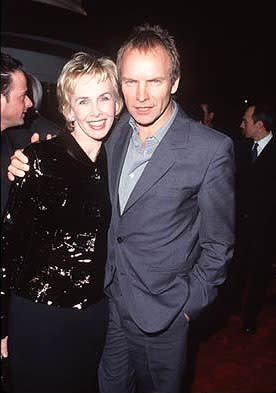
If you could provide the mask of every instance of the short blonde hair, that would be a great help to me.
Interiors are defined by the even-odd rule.
[[[57,94],[59,111],[62,113],[66,120],[68,129],[72,130],[72,124],[67,117],[70,110],[70,98],[73,94],[80,78],[85,75],[89,75],[94,78],[96,78],[101,82],[108,80],[110,80],[114,89],[115,95],[115,100],[118,106],[117,115],[123,109],[123,101],[118,81],[117,69],[115,64],[109,57],[96,57],[87,53],[82,52],[78,52],[65,64],[58,79],[57,86]]]

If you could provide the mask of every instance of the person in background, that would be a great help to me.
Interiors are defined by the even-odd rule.
[[[269,105],[256,103],[248,106],[244,112],[240,126],[244,137],[239,143],[236,150],[237,167],[237,242],[233,268],[232,289],[234,311],[242,315],[244,333],[254,334],[257,328],[258,317],[262,308],[272,271],[272,264],[276,254],[274,235],[274,226],[276,218],[276,144],[273,124],[274,120],[273,108]]]
[[[48,138],[52,135],[56,135],[60,132],[60,128],[53,122],[42,116],[39,112],[43,94],[42,86],[39,80],[34,76],[24,71],[22,63],[5,53],[1,53],[1,150],[1,218],[7,201],[9,191],[10,183],[7,178],[7,169],[11,155],[16,149],[25,147],[33,141],[37,140],[37,138],[44,139]]]
[[[50,136],[58,135],[62,131],[62,127],[43,115],[42,116],[41,110],[43,95],[43,88],[41,82],[33,74],[27,73],[28,81],[28,89],[29,95],[33,103],[33,105],[27,112],[23,126],[13,128],[9,128],[7,131],[15,151],[15,149],[21,149],[25,147],[30,144],[31,138],[43,140],[48,137],[50,140]],[[35,138],[34,136],[35,132],[37,134]]]
[[[12,127],[24,124],[24,119],[28,109],[32,107],[33,104],[27,93],[27,75],[23,68],[22,63],[7,54],[1,52],[1,61],[0,65],[1,77],[1,217],[8,197],[9,183],[7,177],[7,169],[11,154],[13,153],[14,149],[5,130]]]
[[[24,124],[24,119],[27,111],[33,104],[27,94],[27,77],[26,73],[23,69],[22,63],[5,53],[1,53],[1,132],[10,127]]]
[[[77,53],[64,67],[58,80],[57,91],[59,107],[67,122],[67,130],[55,138],[28,146],[24,151],[29,160],[30,169],[25,178],[18,178],[12,185],[2,225],[2,292],[3,306],[1,311],[2,328],[1,355],[10,359],[12,389],[13,393],[47,393],[51,392],[68,393],[97,392],[96,373],[104,342],[108,315],[108,305],[103,290],[107,235],[111,212],[108,184],[106,153],[103,144],[113,123],[115,115],[119,113],[122,107],[115,64],[108,58],[97,58],[85,53]]]
[[[173,39],[167,31],[158,26],[143,25],[138,27],[118,51],[117,64],[120,83],[127,111],[123,114],[106,143],[110,175],[109,187],[113,209],[108,241],[108,256],[105,274],[105,291],[109,299],[109,322],[105,346],[99,369],[100,393],[133,393],[137,388],[139,392],[177,393],[185,390],[182,386],[186,365],[187,340],[190,320],[195,320],[216,298],[219,285],[223,283],[226,277],[228,263],[232,257],[234,238],[234,168],[233,144],[230,138],[191,119],[185,114],[173,97],[178,88],[180,77],[180,64],[179,55]],[[13,159],[10,170],[21,177],[28,168],[27,161],[18,150],[17,156],[22,162]]]
[[[210,111],[209,109],[209,105],[207,104],[201,104],[200,106],[202,110],[203,114],[203,119],[201,120],[203,124],[209,127],[213,128],[214,126],[214,121],[215,115],[214,111]]]

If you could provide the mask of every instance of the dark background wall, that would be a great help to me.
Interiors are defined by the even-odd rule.
[[[214,4],[218,2],[165,2],[155,1],[123,2],[118,1],[114,2],[86,0],[81,2],[88,16],[82,15],[71,11],[29,0],[3,0],[2,5],[2,31],[46,37],[71,43],[84,48],[91,48],[115,59],[117,50],[133,26],[147,22],[151,24],[161,24],[175,37],[182,59],[182,77],[178,95],[178,99],[188,113],[197,118],[201,115],[200,104],[208,102],[216,113],[216,126],[234,135],[239,133],[240,114],[246,100],[251,101],[256,99],[264,101],[275,102],[275,29],[274,14],[272,10],[272,3],[243,3],[223,2],[219,5]]]

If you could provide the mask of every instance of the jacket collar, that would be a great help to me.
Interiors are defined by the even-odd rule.
[[[190,134],[190,119],[180,107],[175,119],[170,128],[154,152],[142,175],[138,181],[130,197],[124,210],[124,213],[148,190],[172,167],[179,153],[182,154],[188,143]],[[114,148],[112,161],[111,190],[112,198],[116,207],[117,204],[119,181],[127,150],[132,130],[128,122],[130,117],[129,115],[128,118],[125,118],[123,124],[118,125],[118,131],[120,135]]]

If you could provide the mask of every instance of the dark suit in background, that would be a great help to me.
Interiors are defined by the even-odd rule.
[[[247,327],[254,332],[256,325],[257,318],[262,306],[271,275],[272,263],[276,256],[275,239],[276,205],[276,139],[274,135],[253,163],[251,157],[252,141],[244,141],[239,144],[236,151],[237,163],[237,239],[236,254],[234,270],[234,284],[233,293],[237,309],[242,308],[242,316],[245,328]],[[242,306],[242,291],[245,295],[243,308]]]
[[[22,149],[31,143],[31,137],[35,132],[39,134],[41,140],[46,139],[47,134],[55,135],[60,132],[60,128],[53,122],[47,119],[37,112],[29,110],[28,117],[24,126],[20,126],[6,129],[1,134],[1,216],[2,216],[8,197],[10,185],[7,175],[8,170],[7,169],[10,162],[10,158],[16,149]]]

